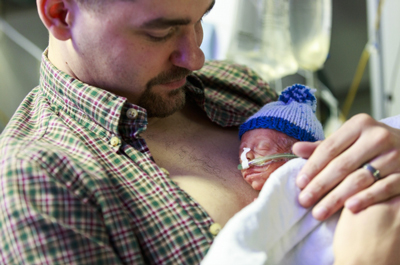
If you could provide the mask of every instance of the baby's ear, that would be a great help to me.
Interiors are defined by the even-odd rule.
[[[68,40],[71,36],[71,30],[74,7],[72,6],[76,5],[75,0],[37,0],[37,7],[39,15],[43,23],[52,35],[56,38],[60,40]]]

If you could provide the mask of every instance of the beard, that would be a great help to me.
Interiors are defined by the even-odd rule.
[[[156,93],[152,90],[154,86],[168,83],[186,78],[191,72],[191,71],[184,68],[177,67],[172,70],[168,72],[164,72],[152,79],[147,83],[146,88],[142,95],[139,97],[138,105],[146,109],[148,117],[154,117],[163,118],[173,114],[177,111],[182,109],[185,105],[186,99],[186,95],[185,91],[184,86],[174,90],[170,91],[164,96],[160,95],[160,93]]]

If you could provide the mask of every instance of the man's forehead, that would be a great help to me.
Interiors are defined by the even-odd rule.
[[[136,0],[132,2],[137,4],[140,10],[145,11],[149,16],[158,17],[156,16],[174,19],[183,19],[183,16],[187,15],[187,19],[194,14],[202,16],[211,10],[215,3],[215,0]]]
[[[105,5],[102,6],[101,16],[98,16],[98,19],[109,21],[114,24],[129,25],[141,29],[160,29],[172,26],[187,25],[197,23],[205,14],[211,10],[216,0],[122,0],[112,1],[108,0]]]

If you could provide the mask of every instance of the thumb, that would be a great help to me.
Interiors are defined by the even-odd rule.
[[[301,157],[306,159],[310,157],[314,151],[318,146],[321,142],[322,141],[317,141],[319,142],[297,142],[293,145],[292,150],[294,154]]]

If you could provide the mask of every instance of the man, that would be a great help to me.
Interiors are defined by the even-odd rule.
[[[266,102],[276,99],[276,94],[256,75],[243,67],[212,63],[195,75],[189,74],[203,67],[204,57],[199,47],[202,40],[201,18],[212,8],[214,0],[190,1],[185,0],[163,1],[78,1],[42,0],[37,2],[40,17],[50,33],[49,47],[43,58],[40,84],[24,101],[2,136],[1,143],[1,225],[6,231],[0,241],[4,263],[133,264],[196,264],[202,259],[213,240],[213,234],[234,214],[254,199],[259,194],[245,183],[236,168],[238,147],[237,126]]]
[[[207,64],[201,71],[191,74],[203,66],[204,57],[199,47],[202,40],[201,18],[214,4],[214,0],[134,0],[130,1],[58,0],[38,0],[37,4],[40,17],[50,33],[49,49],[43,55],[40,85],[28,95],[1,136],[0,145],[1,162],[0,221],[3,232],[0,245],[2,263],[7,264],[195,264],[202,259],[219,229],[234,214],[258,196],[242,179],[236,168],[238,142],[236,126],[267,102],[277,97],[263,81],[247,68],[215,62]],[[313,147],[306,146],[307,156]]]

